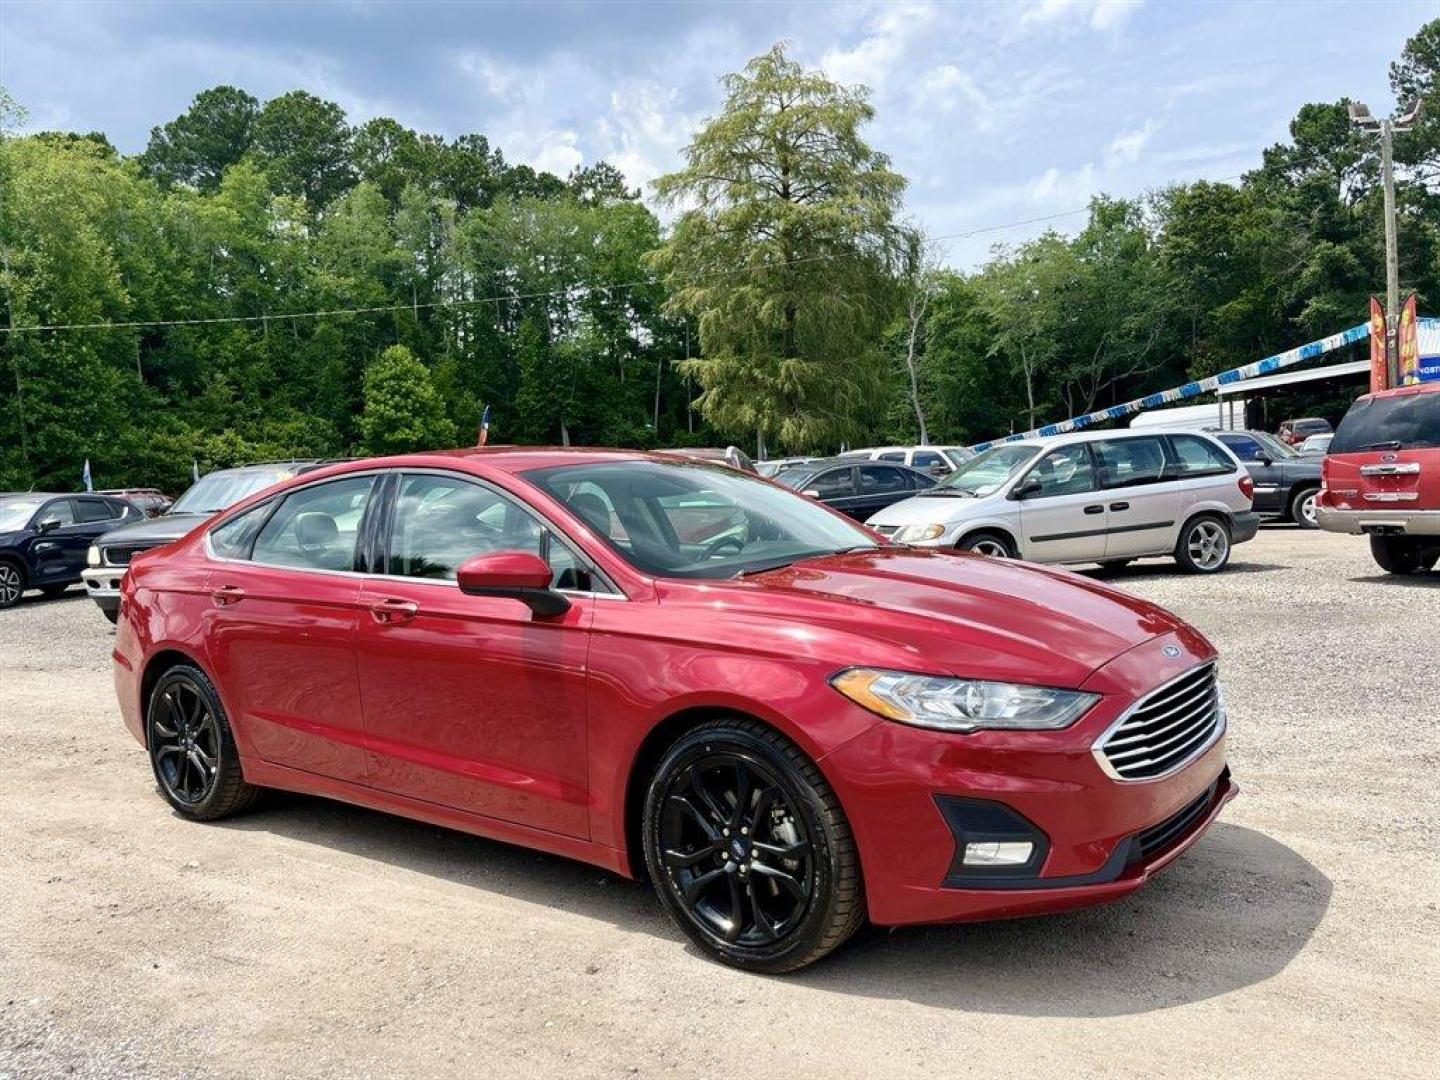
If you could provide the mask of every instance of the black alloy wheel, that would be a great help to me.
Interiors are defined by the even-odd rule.
[[[0,609],[12,606],[18,602],[25,588],[25,579],[20,567],[8,559],[0,559]]]
[[[183,815],[198,820],[212,820],[241,810],[251,803],[259,790],[244,782],[237,753],[221,702],[208,678],[198,668],[182,664],[167,671],[154,688],[147,707],[147,744],[155,777],[166,800]]]
[[[703,726],[682,737],[661,761],[647,796],[645,830],[647,866],[663,902],[682,929],[711,956],[746,969],[776,973],[806,966],[843,942],[863,920],[864,906],[854,843],[836,798],[814,765],[794,746],[763,725],[740,719]]]

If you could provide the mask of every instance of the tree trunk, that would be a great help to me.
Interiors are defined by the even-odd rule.
[[[928,435],[925,417],[918,389],[916,356],[918,329],[924,318],[925,309],[928,302],[928,295],[923,293],[917,302],[913,297],[910,306],[910,324],[906,360],[909,378],[911,399],[917,420],[920,445],[928,445]]]

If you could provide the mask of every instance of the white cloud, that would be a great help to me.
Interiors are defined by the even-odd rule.
[[[1023,11],[1021,18],[1022,25],[1055,26],[1066,24],[1076,27],[1086,26],[1095,31],[1106,32],[1120,29],[1140,7],[1142,0],[1042,0]]]
[[[1111,140],[1107,152],[1108,161],[1112,167],[1125,164],[1132,164],[1137,162],[1159,125],[1152,119],[1147,119],[1141,128],[1120,133]]]
[[[831,47],[821,56],[820,67],[835,81],[848,85],[860,83],[875,88],[884,84],[901,60],[909,55],[912,42],[925,35],[936,14],[935,5],[927,3],[911,3],[883,7],[880,13],[868,20],[866,36],[850,48]]]

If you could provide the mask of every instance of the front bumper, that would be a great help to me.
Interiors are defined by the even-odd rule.
[[[1232,515],[1231,530],[1231,544],[1247,542],[1257,535],[1261,521],[1261,515],[1254,512],[1240,512]]]
[[[1226,767],[1226,741],[1223,734],[1187,766],[1158,779],[1124,783],[1105,775],[1091,748],[1132,703],[1164,682],[1156,673],[1179,673],[1214,657],[1194,632],[1178,631],[1132,649],[1095,672],[1084,686],[1102,695],[1102,700],[1072,728],[1059,732],[981,732],[953,735],[882,722],[823,759],[826,770],[849,813],[860,851],[870,917],[880,925],[968,921],[1054,912],[1111,901],[1135,891],[1197,841],[1238,789]],[[949,811],[955,804],[999,806],[1043,838],[1036,866],[1013,876],[979,877],[960,868],[964,820]],[[1165,647],[1180,648],[1179,658],[1165,656]]]
[[[1367,533],[1425,536],[1440,536],[1440,510],[1410,510],[1387,507],[1363,510],[1339,509],[1317,503],[1316,513],[1318,526],[1327,531],[1356,535]]]
[[[118,611],[120,600],[120,585],[126,571],[126,567],[101,566],[84,569],[81,576],[89,596],[95,601],[102,611],[111,612]]]

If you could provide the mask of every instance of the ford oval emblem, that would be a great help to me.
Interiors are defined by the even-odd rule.
[[[1390,463],[1398,461],[1398,455],[1392,452],[1388,452],[1382,455],[1381,462]]]
[[[1162,650],[1163,655],[1170,659],[1178,658],[1181,654],[1181,650],[1177,647],[1173,645],[1165,645]]]

